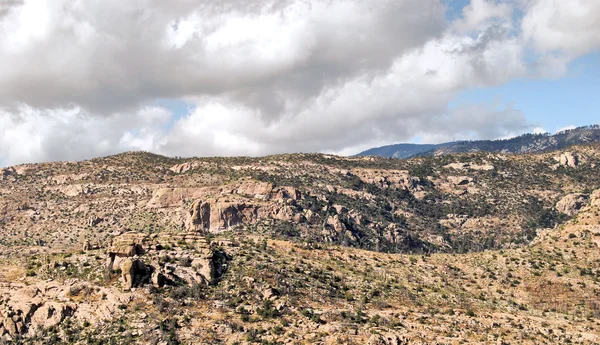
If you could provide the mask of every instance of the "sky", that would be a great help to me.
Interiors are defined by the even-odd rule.
[[[320,152],[350,155],[375,146],[404,142],[435,143],[463,139],[498,139],[530,132],[555,132],[565,128],[598,123],[600,102],[600,5],[598,0],[293,0],[172,0],[1,0],[0,11],[0,166],[59,160],[79,160],[129,151],[142,150],[172,156],[206,156],[261,155],[297,152]]]

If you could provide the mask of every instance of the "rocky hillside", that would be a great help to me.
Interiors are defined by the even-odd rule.
[[[358,154],[357,156],[375,156],[399,158],[406,158],[416,156],[441,155],[445,154],[475,152],[481,151],[486,152],[517,153],[515,154],[530,153],[537,153],[552,150],[563,149],[570,146],[591,143],[600,141],[600,126],[596,125],[592,126],[580,127],[575,129],[562,131],[553,135],[547,134],[527,134],[509,139],[501,140],[459,141],[434,145],[426,144],[399,144],[380,147],[367,150]]]
[[[0,243],[6,246],[29,245],[66,249],[81,248],[85,242],[105,246],[111,237],[126,231],[135,231],[150,234],[167,231],[213,234],[229,231],[270,235],[278,238],[338,244],[384,252],[424,253],[477,251],[510,247],[530,242],[538,228],[552,227],[571,218],[578,208],[586,204],[591,191],[600,187],[600,176],[596,173],[600,162],[600,149],[596,145],[543,154],[518,156],[484,153],[396,160],[380,158],[346,158],[333,156],[300,154],[253,158],[172,159],[145,153],[131,153],[81,162],[67,162],[25,165],[3,169],[0,182]]]
[[[397,160],[370,157],[358,158],[303,154],[250,158],[175,159],[144,153],[130,153],[80,162],[62,162],[8,167],[0,172],[0,343],[63,344],[383,344],[435,344],[478,343],[509,344],[568,343],[591,344],[600,342],[600,269],[600,144],[538,154],[514,155],[481,152]]]

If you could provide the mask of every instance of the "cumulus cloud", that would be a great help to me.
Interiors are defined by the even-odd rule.
[[[350,154],[369,145],[408,140],[416,135],[438,141],[448,138],[495,138],[532,128],[525,115],[509,106],[494,104],[465,105],[451,110],[448,106],[458,92],[471,88],[498,85],[515,78],[530,76],[537,69],[554,64],[553,71],[558,71],[570,60],[599,46],[591,20],[599,13],[592,1],[577,0],[575,7],[564,12],[562,3],[550,0],[521,0],[519,10],[524,11],[523,20],[513,18],[516,4],[502,1],[473,0],[454,23],[446,21],[444,4],[438,0],[274,0],[172,1],[148,0],[134,1],[11,0],[0,3],[0,44],[0,165],[56,159],[78,159],[130,150],[145,150],[172,155],[258,155],[282,152],[315,151]],[[179,100],[190,105],[188,113],[178,113],[155,104],[157,99]],[[526,51],[533,47],[537,53],[534,65],[528,62]],[[560,37],[579,33],[584,35],[572,43]],[[555,26],[551,19],[559,14],[561,18]],[[574,28],[567,24],[579,20]]]
[[[493,24],[505,24],[511,21],[511,16],[514,8],[508,3],[497,3],[492,0],[472,0],[470,4],[463,9],[463,18],[455,22],[454,24],[457,29],[463,31],[470,31],[480,29],[483,27],[487,27]]]

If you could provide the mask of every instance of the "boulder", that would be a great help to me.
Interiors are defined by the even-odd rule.
[[[558,212],[571,216],[576,215],[583,206],[587,203],[588,199],[587,195],[581,194],[569,194],[564,197],[559,201],[557,203],[555,207]]]
[[[134,287],[142,284],[150,278],[149,271],[148,267],[141,261],[136,259],[131,259],[129,258],[124,260],[121,266],[121,276],[123,283],[123,287],[125,290],[129,290]]]
[[[269,286],[268,286],[262,291],[263,299],[267,300],[268,299],[274,300],[275,299],[280,295],[279,291]]]
[[[224,253],[219,251],[209,251],[202,257],[195,258],[192,262],[192,267],[196,268],[198,273],[202,276],[207,284],[214,284],[218,282],[221,278],[227,269],[227,264],[229,260],[228,256]]]
[[[13,337],[19,334],[15,323],[11,318],[7,317],[4,317],[6,318],[2,319],[2,323],[3,327],[8,334]]]
[[[47,328],[55,326],[59,324],[68,316],[72,316],[75,308],[72,306],[54,302],[47,302],[35,311],[31,319],[31,328],[35,329],[40,328]]]
[[[575,168],[578,166],[579,162],[579,157],[575,154],[571,152],[565,152],[558,155],[553,158],[558,162],[560,166]]]
[[[343,223],[340,218],[337,214],[332,216],[328,217],[326,224],[331,227],[334,231],[338,233],[342,233],[346,231],[346,227],[344,223]]]
[[[158,270],[155,270],[152,274],[151,279],[152,285],[155,287],[159,288],[164,286],[167,280],[164,274]]]

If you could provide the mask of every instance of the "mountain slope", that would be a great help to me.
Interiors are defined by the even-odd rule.
[[[405,143],[401,144],[391,145],[374,148],[361,152],[356,156],[377,156],[399,158],[399,159],[411,157],[421,153],[428,152],[436,149],[444,145],[451,145],[454,143],[438,144],[411,144]]]
[[[380,345],[411,344],[598,344],[600,340],[600,215],[600,143],[537,154],[509,155],[478,152],[397,160],[374,157],[351,158],[312,154],[281,155],[257,158],[209,158],[175,159],[144,153],[129,153],[86,161],[24,165],[0,169],[0,344],[357,344]]]
[[[580,127],[575,129],[562,131],[553,135],[547,134],[527,134],[510,139],[498,140],[460,141],[434,145],[428,144],[399,144],[370,149],[360,153],[356,156],[377,156],[399,158],[407,158],[413,156],[440,155],[455,153],[478,152],[476,151],[491,152],[514,153],[519,154],[541,152],[560,149],[570,146],[591,143],[600,141],[600,126],[595,125],[593,126]]]

